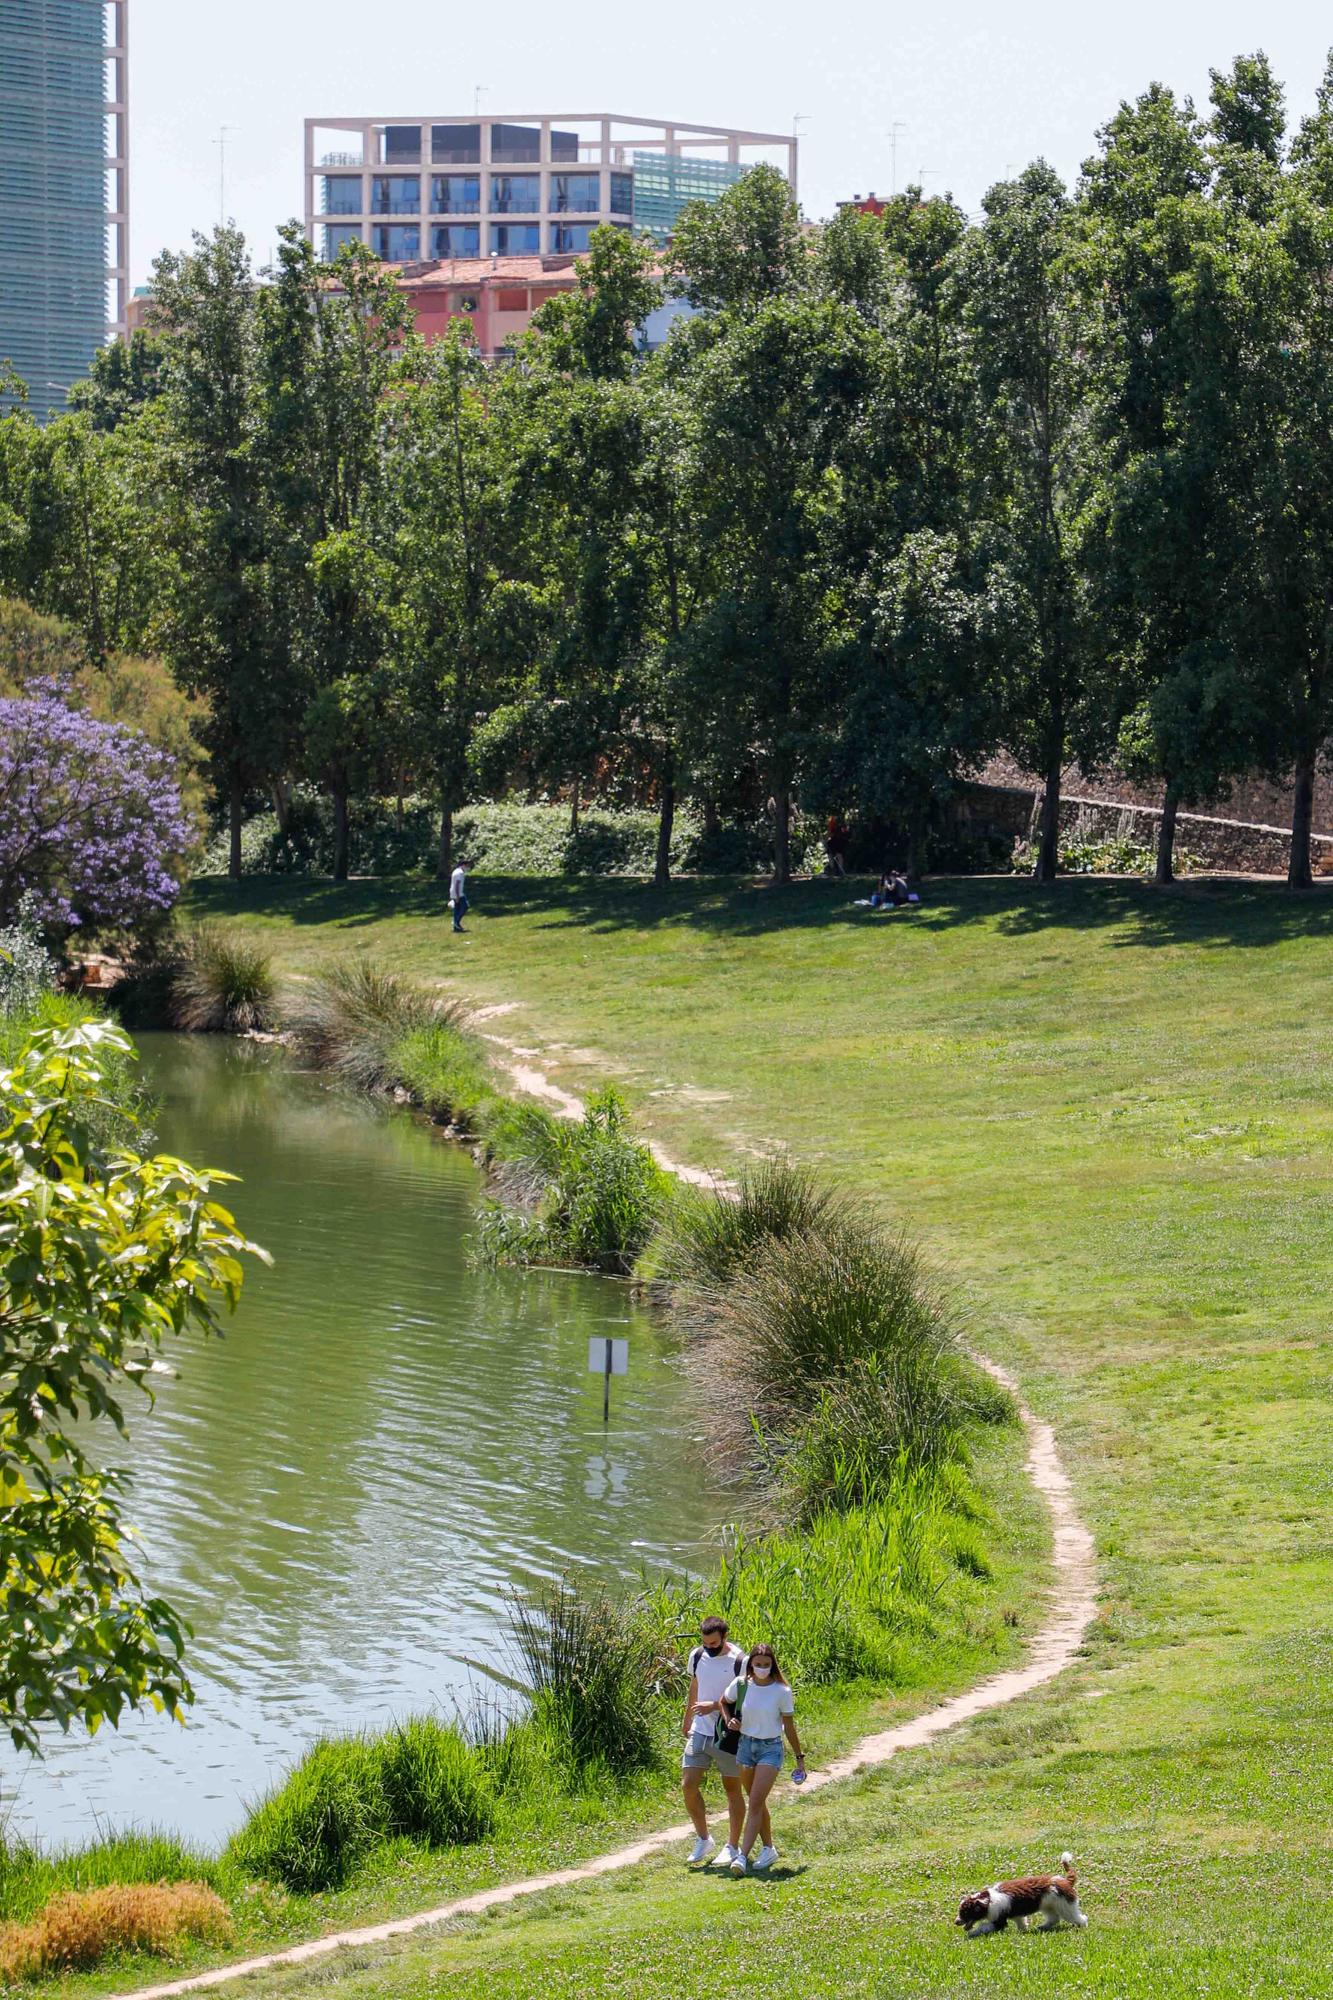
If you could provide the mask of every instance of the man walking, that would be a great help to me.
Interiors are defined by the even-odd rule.
[[[719,1858],[726,1867],[738,1856],[745,1811],[745,1797],[737,1758],[718,1744],[716,1727],[723,1692],[744,1667],[744,1651],[729,1640],[727,1620],[713,1614],[702,1621],[700,1629],[701,1644],[692,1650],[688,1664],[690,1679],[682,1726],[685,1744],[682,1760],[682,1786],[686,1807],[697,1836],[689,1857],[692,1866],[709,1862],[718,1845],[710,1834],[702,1790],[703,1779],[709,1769],[716,1770],[723,1784],[728,1806],[729,1838]],[[766,1845],[771,1844],[771,1824],[765,1807],[762,1837]]]
[[[467,862],[461,858],[451,874],[449,901],[453,916],[452,928],[455,933],[461,933],[463,929],[462,919],[469,907],[466,891],[466,880]]]

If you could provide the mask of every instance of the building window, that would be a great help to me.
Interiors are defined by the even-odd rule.
[[[379,224],[372,227],[372,247],[376,254],[386,261],[396,263],[416,261],[419,256],[420,232],[419,227],[400,224]]]
[[[480,255],[480,225],[475,224],[445,224],[432,226],[430,235],[432,257],[447,259],[465,257],[476,257]]]
[[[324,176],[322,213],[329,215],[360,215],[363,207],[363,181],[360,175]]]
[[[506,255],[534,255],[540,252],[540,229],[537,223],[509,223],[490,225],[490,249],[492,253]]]
[[[331,262],[335,259],[341,247],[346,243],[353,243],[362,241],[360,225],[336,224],[323,227],[323,247],[322,252],[324,261]]]
[[[537,162],[541,157],[541,127],[513,125],[497,122],[491,125],[491,159],[498,163],[520,163]]]
[[[590,237],[593,229],[600,226],[596,223],[580,222],[576,223],[563,222],[550,224],[549,241],[551,252],[557,254],[584,253],[589,249]]]
[[[381,133],[381,162],[387,166],[416,164],[421,160],[421,131],[418,125],[405,126],[386,126]]]
[[[371,213],[378,215],[418,215],[421,208],[421,186],[419,176],[375,176],[372,181]]]
[[[598,173],[552,174],[550,181],[550,209],[555,212],[596,213],[601,209],[601,177]]]
[[[433,177],[431,207],[432,213],[442,215],[476,215],[480,209],[480,176],[475,174],[447,174]]]
[[[432,129],[432,161],[437,164],[466,164],[480,161],[480,124],[434,125]]]
[[[633,216],[633,200],[634,178],[632,172],[613,172],[610,177],[610,211],[617,216]]]
[[[540,212],[540,175],[492,175],[490,205],[492,213],[534,215]]]

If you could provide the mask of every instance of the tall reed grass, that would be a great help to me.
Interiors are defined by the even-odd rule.
[[[658,1760],[656,1700],[658,1694],[657,1661],[649,1630],[633,1606],[598,1589],[583,1590],[562,1578],[531,1600],[517,1600],[514,1607],[515,1639],[525,1668],[535,1724],[546,1734],[553,1753],[577,1775],[600,1769],[618,1777],[650,1766]]]
[[[768,1242],[821,1234],[849,1214],[849,1200],[841,1190],[819,1180],[810,1169],[779,1155],[743,1168],[733,1194],[680,1185],[664,1216],[661,1232],[645,1264],[644,1275],[664,1280],[684,1290],[714,1291],[748,1269]]]
[[[286,1021],[304,1058],[354,1088],[369,1092],[386,1090],[403,1081],[394,1054],[415,1038],[452,1037],[460,1047],[472,1045],[464,1025],[464,1011],[458,1003],[420,987],[372,959],[358,956],[333,960],[315,973],[292,998]],[[429,1039],[414,1041],[418,1058],[423,1060]]]

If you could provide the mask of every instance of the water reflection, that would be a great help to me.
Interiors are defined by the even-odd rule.
[[[191,1618],[197,1703],[184,1730],[158,1717],[134,1718],[118,1733],[51,1742],[45,1764],[28,1770],[9,1756],[1,1781],[18,1827],[50,1837],[81,1837],[98,1822],[172,1824],[196,1839],[221,1840],[275,1772],[321,1731],[377,1724],[430,1702],[466,1701],[482,1672],[503,1680],[511,1663],[503,1635],[508,1590],[575,1566],[606,1576],[691,1564],[724,1503],[702,1467],[692,1401],[651,1322],[616,1284],[573,1276],[476,1273],[464,1258],[479,1183],[469,1160],[418,1124],[336,1096],[268,1050],[212,1039],[144,1036],[144,1061],[161,1100],[160,1147],[243,1176],[229,1197],[244,1227],[274,1254],[273,1271],[251,1270],[241,1311],[221,1342],[188,1341],[172,1356],[182,1372],[132,1424],[133,1519],[142,1536],[144,1578]],[[631,1338],[631,1375],[614,1383],[610,1431],[601,1426],[601,1380],[585,1374],[588,1336],[613,1333]]]

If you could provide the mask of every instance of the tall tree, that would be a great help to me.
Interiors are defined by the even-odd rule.
[[[1091,755],[1109,720],[1100,706],[1103,683],[1095,633],[1088,615],[1080,551],[1093,480],[1093,382],[1086,356],[1086,329],[1073,267],[1075,216],[1062,182],[1049,166],[1040,161],[987,194],[985,221],[974,239],[968,275],[969,307],[989,419],[1003,443],[1006,464],[1005,553],[1014,616],[1007,651],[1007,740],[1017,756],[1043,778],[1036,877],[1049,882],[1057,873],[1062,771],[1073,754]]]
[[[295,717],[291,674],[272,600],[269,478],[260,447],[255,287],[243,238],[236,229],[221,226],[209,240],[197,235],[192,253],[164,253],[155,266],[155,312],[165,343],[161,469],[165,488],[164,525],[169,555],[162,620],[165,651],[181,683],[207,700],[206,738],[230,824],[229,869],[235,879],[241,873],[241,835],[247,791],[270,781],[288,760]]]

